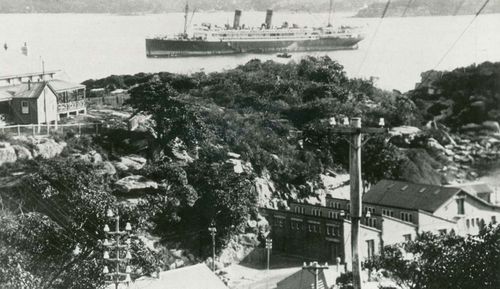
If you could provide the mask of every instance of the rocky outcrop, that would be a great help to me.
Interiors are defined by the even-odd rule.
[[[116,174],[117,172],[115,168],[112,163],[108,161],[105,161],[100,164],[100,168],[96,171],[97,174],[102,175],[112,176]]]
[[[120,157],[120,161],[116,162],[113,163],[113,164],[117,170],[124,171],[137,171],[143,168],[147,161],[145,158],[137,155],[131,155],[127,156],[124,156]]]
[[[22,136],[12,138],[12,141],[6,141],[0,142],[0,165],[7,163],[11,163],[21,159],[31,159],[37,157],[39,157],[47,159],[52,158],[58,155],[63,151],[67,144],[64,142],[57,142],[53,139],[49,137],[44,137]]]
[[[446,175],[450,179],[454,182],[460,183],[464,181],[469,181],[474,180],[478,177],[478,173],[475,169],[477,163],[485,163],[496,161],[500,158],[500,135],[498,134],[480,135],[476,133],[469,134],[455,135],[453,137],[456,145],[449,144],[443,146],[443,156],[448,160],[448,164],[442,167],[440,171]],[[434,144],[430,146],[428,142],[429,148],[435,148],[439,146]]]
[[[42,138],[40,139],[35,139],[33,153],[33,157],[35,157],[39,156],[46,159],[52,158],[60,154],[66,146],[67,144],[64,142],[57,142],[53,139],[49,138]]]
[[[17,159],[17,157],[15,149],[9,144],[11,143],[4,142],[0,142],[0,165],[2,165],[5,163],[11,163],[16,161]]]
[[[23,159],[32,159],[33,157],[31,152],[27,147],[20,145],[12,145],[16,153],[17,158],[18,160]]]
[[[76,153],[78,154],[76,154],[71,155],[76,159],[78,159],[89,163],[98,164],[104,161],[102,155],[95,151],[96,150],[92,150],[87,153],[83,154]]]
[[[159,184],[140,175],[131,175],[133,176],[128,176],[117,181],[115,185],[116,190],[120,193],[127,194],[138,194],[143,192],[149,189],[157,189]]]

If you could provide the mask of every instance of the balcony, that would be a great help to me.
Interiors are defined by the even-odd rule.
[[[81,100],[66,102],[64,102],[58,103],[58,113],[63,113],[79,111],[87,109],[86,108],[85,103],[85,99],[81,99]]]

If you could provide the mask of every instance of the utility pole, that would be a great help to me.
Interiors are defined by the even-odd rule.
[[[212,239],[212,269],[215,273],[215,238],[217,231],[214,220],[213,219],[210,226],[208,229],[211,235]]]
[[[386,133],[388,129],[382,128],[385,124],[383,117],[379,121],[379,128],[361,127],[361,118],[357,117],[352,118],[349,124],[349,118],[345,117],[342,126],[330,128],[332,132],[349,136],[347,140],[350,145],[350,162],[349,166],[350,176],[350,203],[351,225],[351,237],[352,259],[353,285],[354,289],[362,289],[361,276],[361,266],[359,254],[360,240],[359,241],[360,220],[362,216],[362,199],[361,158],[361,148],[369,139],[369,137],[363,141],[362,136],[367,135]],[[335,117],[330,119],[330,125],[336,125]]]
[[[110,231],[109,226],[105,224],[104,230],[105,234],[115,238],[111,242],[105,239],[103,245],[110,250],[114,250],[115,254],[115,258],[110,258],[109,250],[104,252],[104,259],[110,262],[115,263],[115,271],[111,274],[107,266],[104,266],[103,273],[107,276],[112,277],[105,283],[111,284],[115,284],[115,289],[118,289],[120,283],[127,283],[131,282],[130,274],[131,272],[131,268],[128,263],[132,257],[129,250],[130,248],[130,241],[129,234],[132,229],[130,223],[127,222],[124,231],[120,231],[119,216],[117,215],[115,216],[112,210],[108,210],[107,216],[115,219],[115,231]],[[120,272],[122,263],[126,265],[125,269],[125,273]],[[123,249],[126,249],[125,258],[120,258],[121,252],[123,252]],[[121,242],[121,236],[128,237],[123,245]],[[120,278],[124,275],[125,279]]]
[[[307,270],[313,274],[315,279],[314,284],[314,289],[318,289],[318,285],[319,279],[318,277],[320,270],[327,269],[329,268],[327,263],[326,263],[323,265],[319,265],[318,262],[312,262],[309,264],[304,263],[302,268]]]

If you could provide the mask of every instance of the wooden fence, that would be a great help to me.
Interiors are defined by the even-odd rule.
[[[96,135],[102,132],[103,123],[76,123],[74,124],[35,124],[21,125],[0,126],[0,135],[18,136],[25,135],[34,135],[32,136],[40,135],[61,134],[68,133],[72,133],[76,135]]]
[[[129,94],[125,93],[121,94],[111,95],[109,95],[97,97],[90,97],[86,98],[86,101],[88,105],[93,106],[101,106],[105,105],[110,106],[117,108],[122,107],[125,101],[129,99],[130,98]]]

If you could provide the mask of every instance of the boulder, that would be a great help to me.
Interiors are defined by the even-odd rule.
[[[128,194],[131,193],[139,193],[145,190],[150,189],[157,189],[159,184],[140,175],[131,175],[133,176],[128,176],[117,181],[115,184],[117,191]]]
[[[66,146],[67,144],[64,142],[57,143],[55,140],[48,138],[41,138],[43,139],[39,139],[34,145],[35,147],[33,150],[33,157],[39,156],[45,159],[53,158],[54,157],[60,154]]]
[[[111,176],[116,174],[116,170],[112,163],[108,161],[104,161],[106,162],[102,162],[100,167],[96,172],[97,174],[102,175],[106,175]]]
[[[135,170],[139,170],[143,168],[147,161],[144,157],[139,156],[135,155],[128,155],[130,156],[126,156],[120,157],[120,162],[114,162],[114,165],[116,169],[123,171]]]
[[[103,158],[101,154],[100,154],[94,150],[92,150],[85,154],[73,154],[73,156],[75,159],[79,159],[86,162],[91,163],[97,164],[103,162]]]
[[[427,142],[427,146],[432,149],[439,151],[444,151],[446,150],[437,140],[433,138],[429,138]]]
[[[152,116],[150,115],[139,114],[132,116],[128,121],[128,129],[131,131],[153,132],[154,122],[151,118]]]
[[[493,132],[496,133],[500,133],[500,126],[498,122],[496,121],[486,121],[482,123],[483,128]]]
[[[17,156],[17,159],[32,159],[33,157],[31,151],[27,148],[21,145],[12,145],[12,149],[13,147],[15,151]]]
[[[5,142],[0,142],[0,165],[2,165],[5,163],[11,163],[16,161],[17,159],[17,155],[15,150],[9,143]]]

